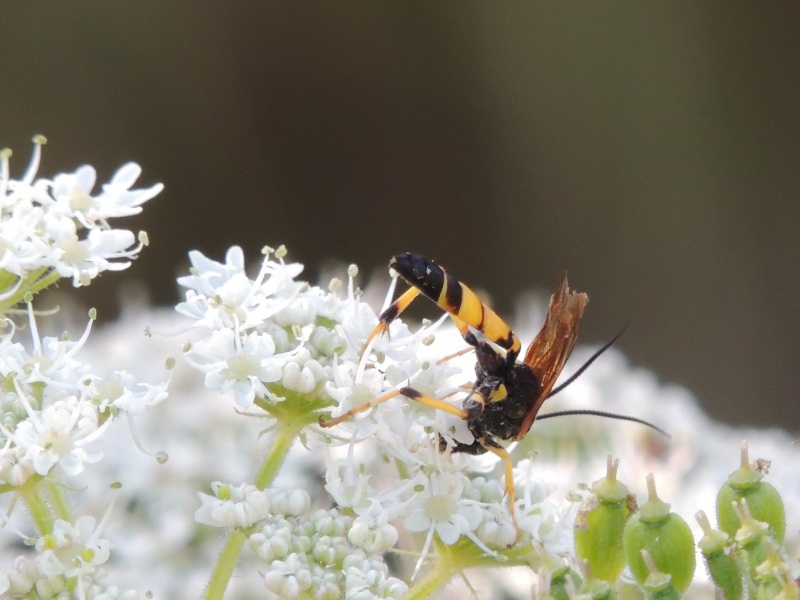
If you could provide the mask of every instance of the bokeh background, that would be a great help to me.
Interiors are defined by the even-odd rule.
[[[114,2],[91,0],[78,3],[10,3],[2,6],[0,41],[0,145],[14,148],[13,173],[19,176],[27,163],[33,133],[48,136],[41,173],[48,175],[90,162],[105,181],[121,163],[134,159],[144,167],[143,185],[162,180],[167,188],[130,227],[148,230],[152,244],[128,272],[100,279],[80,297],[100,309],[101,321],[113,319],[133,282],[144,282],[154,303],[171,304],[179,297],[174,278],[186,269],[186,251],[195,248],[220,259],[229,245],[241,244],[255,261],[262,246],[285,243],[313,280],[333,259],[384,275],[389,256],[408,249],[433,257],[470,285],[489,291],[500,314],[513,314],[515,300],[527,290],[550,288],[565,268],[574,286],[591,294],[581,339],[604,342],[630,320],[634,322],[619,344],[632,362],[693,390],[711,415],[727,422],[800,428],[800,240],[800,3],[468,3]]]

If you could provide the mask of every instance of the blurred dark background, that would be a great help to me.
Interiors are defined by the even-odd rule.
[[[227,246],[240,243],[254,262],[261,246],[285,243],[313,280],[330,258],[359,264],[365,274],[384,267],[390,255],[409,249],[435,258],[466,282],[490,292],[501,314],[512,314],[515,298],[528,289],[552,286],[565,268],[573,285],[592,296],[581,339],[602,342],[633,318],[633,326],[618,344],[635,364],[652,368],[664,380],[689,386],[712,415],[727,422],[800,428],[800,289],[798,223],[800,219],[800,6],[796,3],[580,3],[334,3],[110,2],[97,0],[78,3],[14,3],[3,6],[0,40],[0,146],[13,147],[12,172],[18,177],[27,164],[33,133],[48,136],[41,173],[46,176],[90,162],[103,182],[126,160],[143,165],[142,186],[162,180],[167,188],[137,219],[116,224],[149,232],[152,244],[128,272],[102,278],[83,293],[86,303],[100,307],[101,321],[113,319],[127,283],[145,280],[155,303],[173,304],[179,296],[173,279],[186,268],[186,252],[194,247],[220,260]]]

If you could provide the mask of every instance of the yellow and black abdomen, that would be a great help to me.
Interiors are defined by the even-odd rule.
[[[511,329],[490,307],[486,306],[470,288],[456,279],[433,261],[417,254],[405,253],[391,258],[390,265],[403,279],[456,318],[456,324],[460,325],[459,320],[481,332],[489,339],[508,351],[514,358],[518,355],[521,345],[518,338]]]

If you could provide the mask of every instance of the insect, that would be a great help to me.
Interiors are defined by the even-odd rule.
[[[566,273],[561,279],[552,295],[543,327],[528,347],[522,362],[516,362],[521,350],[521,342],[509,326],[468,287],[431,260],[417,254],[405,253],[392,258],[389,265],[411,286],[379,316],[379,323],[367,340],[365,349],[375,337],[387,331],[390,324],[422,293],[450,314],[466,343],[473,347],[476,355],[475,382],[460,408],[441,399],[425,395],[411,387],[404,387],[357,407],[329,421],[320,420],[320,426],[330,427],[379,403],[401,395],[437,409],[456,415],[465,420],[475,440],[471,443],[454,443],[451,451],[477,455],[489,452],[503,460],[505,471],[505,489],[508,497],[510,514],[518,534],[519,530],[514,509],[515,493],[510,455],[500,442],[522,440],[529,431],[544,401],[566,384],[554,390],[554,385],[575,345],[581,320],[588,300],[588,295],[569,290]],[[617,338],[615,338],[590,358],[567,383],[579,374]],[[440,448],[446,449],[447,444],[440,436]],[[473,330],[481,332],[483,339],[478,339]],[[503,350],[498,352],[491,343]]]

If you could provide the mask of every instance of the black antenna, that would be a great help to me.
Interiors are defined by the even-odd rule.
[[[667,438],[671,438],[670,434],[655,425],[644,420],[635,417],[602,411],[583,409],[577,410],[567,410],[554,412],[541,415],[537,415],[535,421],[556,417],[572,415],[588,415],[621,420],[629,421],[641,424],[651,428]]]
[[[617,341],[624,333],[630,325],[630,322],[629,322],[609,341],[599,349],[574,373],[563,383],[551,390],[547,397],[549,398],[555,395],[577,379],[594,361]]]
[[[602,411],[585,409],[578,410],[569,410],[559,411],[542,415],[537,415],[535,420],[541,420],[560,416],[579,415],[588,415],[627,421],[638,423],[649,427],[658,432],[667,438],[671,438],[670,434],[653,424],[641,419],[635,417]],[[563,383],[551,390],[547,397],[551,397],[561,391],[574,381],[602,354],[616,342],[620,338],[630,325],[630,321],[609,341],[599,349],[573,374]]]

